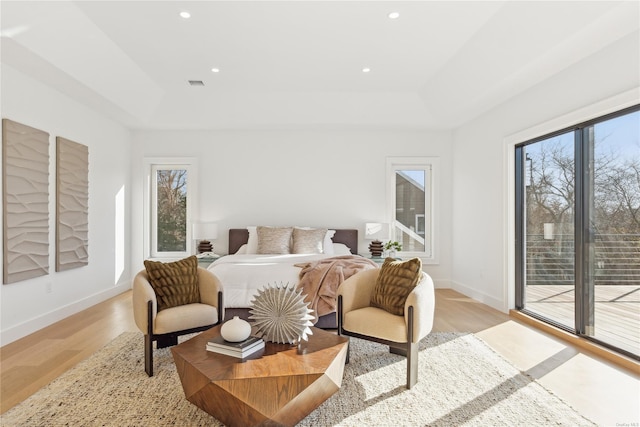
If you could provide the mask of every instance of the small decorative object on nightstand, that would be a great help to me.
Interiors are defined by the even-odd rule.
[[[198,260],[198,266],[204,268],[208,268],[208,266],[218,259],[222,257],[224,255],[219,255],[212,252],[207,252],[196,255],[196,256]]]
[[[392,258],[396,258],[396,256],[397,252],[402,250],[402,244],[397,241],[388,241],[384,246],[384,248],[388,251],[388,255],[387,256]]]
[[[208,239],[216,240],[218,231],[216,223],[194,223],[192,227],[192,238],[200,241],[197,247],[198,253],[213,252],[213,247],[211,241]]]
[[[379,258],[382,256],[383,252],[383,244],[381,241],[375,240],[369,244],[369,250],[372,256],[372,257]]]
[[[382,256],[384,249],[384,245],[380,239],[384,239],[388,238],[389,230],[388,224],[384,223],[365,223],[365,239],[369,240],[373,240],[369,246],[369,250],[373,258],[378,258]]]

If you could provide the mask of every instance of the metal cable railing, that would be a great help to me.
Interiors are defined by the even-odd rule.
[[[640,234],[595,234],[595,241],[592,246],[593,254],[593,271],[595,285],[640,285]],[[543,235],[527,235],[526,254],[526,271],[527,285],[545,284],[569,285],[574,283],[574,244],[572,235],[556,235],[553,239],[545,240]]]

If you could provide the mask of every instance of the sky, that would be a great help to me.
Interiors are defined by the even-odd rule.
[[[595,124],[596,155],[612,154],[618,157],[619,161],[634,158],[640,160],[640,110],[632,113]],[[564,146],[565,150],[573,150],[573,131],[568,131],[567,133],[544,140],[542,144],[536,143],[527,146],[525,151],[534,159],[538,157],[541,148],[546,145],[545,142],[557,142]]]

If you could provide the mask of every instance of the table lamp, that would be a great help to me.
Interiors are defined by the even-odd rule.
[[[369,244],[369,249],[371,256],[377,258],[382,256],[384,249],[383,242],[379,239],[388,239],[389,235],[389,224],[385,223],[365,223],[365,239],[370,240],[374,240]]]
[[[199,241],[197,248],[198,253],[209,252],[213,252],[213,248],[212,244],[210,240],[215,240],[218,236],[217,223],[194,223],[192,227],[192,238]]]

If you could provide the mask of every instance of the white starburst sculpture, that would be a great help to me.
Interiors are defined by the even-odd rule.
[[[251,302],[252,306],[249,319],[253,320],[257,335],[270,342],[295,344],[301,339],[306,341],[312,333],[310,327],[314,318],[313,311],[304,300],[306,295],[302,295],[302,290],[296,290],[292,287],[280,284],[273,286],[268,284],[262,289],[258,290],[258,293]]]

